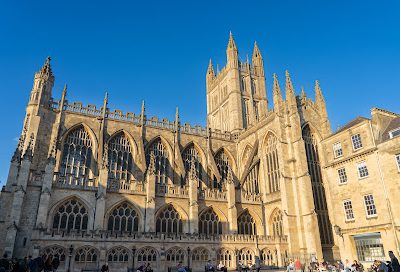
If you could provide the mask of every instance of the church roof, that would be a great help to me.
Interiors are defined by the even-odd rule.
[[[344,126],[339,128],[333,135],[337,134],[350,128],[366,120],[370,120],[368,118],[360,116],[357,117],[349,122],[345,125]]]

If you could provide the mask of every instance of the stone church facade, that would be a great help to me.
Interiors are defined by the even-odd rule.
[[[323,140],[332,136],[324,98],[317,80],[315,86],[315,102],[308,98],[303,89],[300,96],[296,96],[288,71],[285,80],[285,100],[275,74],[273,78],[273,108],[267,99],[263,59],[256,43],[251,61],[240,62],[232,34],[227,45],[227,65],[216,75],[211,60],[206,74],[207,98],[207,127],[181,124],[177,110],[175,121],[146,116],[144,103],[139,114],[109,109],[107,94],[101,107],[67,101],[67,87],[63,90],[61,99],[55,101],[52,96],[54,78],[49,58],[35,75],[19,143],[12,158],[7,182],[1,193],[0,238],[0,249],[19,258],[27,255],[52,254],[61,258],[61,270],[93,269],[105,262],[109,262],[112,271],[135,267],[142,262],[149,262],[161,272],[180,261],[198,270],[202,270],[206,261],[222,262],[232,270],[239,262],[252,263],[258,255],[264,265],[284,265],[291,256],[309,260],[313,255],[319,258],[339,259],[339,236],[335,234],[332,220],[330,199],[324,165],[327,160]]]

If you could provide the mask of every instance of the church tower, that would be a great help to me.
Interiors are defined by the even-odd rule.
[[[268,105],[267,101],[263,61],[260,50],[255,42],[251,64],[248,57],[244,62],[240,62],[238,51],[232,33],[230,33],[228,44],[226,51],[227,59],[227,64],[223,69],[216,74],[211,60],[210,61],[206,76],[207,88],[207,105],[208,123],[210,128],[223,131],[233,132],[248,128],[256,123],[266,115]]]

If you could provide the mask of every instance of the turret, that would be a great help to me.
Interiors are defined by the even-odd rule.
[[[214,69],[211,58],[210,57],[209,65],[207,71],[206,78],[207,90],[208,88],[208,87],[215,78],[216,75],[215,74]]]
[[[52,90],[54,83],[54,75],[53,75],[50,63],[51,58],[47,57],[46,61],[41,69],[35,73],[34,81],[29,102],[28,105],[37,105],[48,106],[52,95]]]
[[[288,71],[286,69],[286,91],[285,89],[286,95],[286,99],[288,106],[288,107],[291,112],[296,110],[297,106],[296,97],[294,90],[293,85],[291,81],[290,75]]]
[[[321,128],[324,135],[324,136],[328,136],[331,132],[330,123],[328,119],[327,109],[326,108],[326,104],[318,80],[316,80],[315,85],[315,104],[321,117]]]
[[[264,72],[263,61],[261,53],[258,47],[256,41],[254,44],[254,48],[252,58],[252,63],[254,67],[255,71],[256,74],[260,76],[264,76]]]
[[[227,56],[227,66],[230,68],[238,68],[238,61],[239,63],[238,54],[238,50],[235,44],[235,42],[233,38],[232,32],[230,32],[230,36],[226,52]]]
[[[273,96],[274,110],[276,113],[280,112],[281,107],[282,103],[282,96],[279,84],[277,77],[277,76],[274,72],[273,77]]]

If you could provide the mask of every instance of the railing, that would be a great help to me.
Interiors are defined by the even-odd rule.
[[[180,132],[191,134],[199,135],[203,136],[207,136],[207,130],[206,128],[199,125],[192,126],[189,124],[186,123],[182,126],[180,126]]]
[[[175,122],[171,121],[167,120],[169,119],[164,118],[160,121],[158,117],[151,116],[150,119],[146,119],[145,121],[145,125],[149,125],[150,126],[163,128],[171,130],[174,130],[175,128]]]
[[[261,202],[262,199],[260,194],[250,193],[249,193],[245,191],[241,190],[241,202],[246,203],[254,203]]]
[[[135,181],[131,181],[131,182],[124,180],[109,179],[107,183],[107,190],[112,191],[110,192],[115,192],[136,193],[145,193],[145,187],[143,182]]]
[[[108,112],[107,117],[111,119],[125,121],[132,122],[138,124],[140,123],[141,119],[141,115],[135,115],[134,113],[130,112],[124,113],[120,110],[115,110],[112,112]]]
[[[64,188],[88,189],[92,190],[97,188],[98,184],[97,185],[97,181],[95,178],[91,179],[85,176],[80,176],[76,177],[76,176],[71,174],[63,175],[62,175],[58,173],[54,173],[53,181],[53,185],[57,187]]]
[[[188,186],[180,187],[182,186],[174,185],[169,185],[171,184],[164,185],[160,184],[156,184],[156,195],[161,196],[180,197],[188,197],[189,195],[188,190]]]
[[[198,197],[199,199],[208,200],[214,200],[225,201],[227,200],[227,196],[226,191],[221,191],[218,189],[212,189],[207,188],[203,189],[199,189],[198,192]]]
[[[98,117],[102,115],[102,108],[98,109],[97,108],[95,105],[90,105],[90,104],[85,107],[84,107],[82,103],[78,102],[74,102],[71,104],[66,104],[64,105],[64,109],[67,111],[76,112],[74,113],[79,113],[87,115],[94,116]]]

